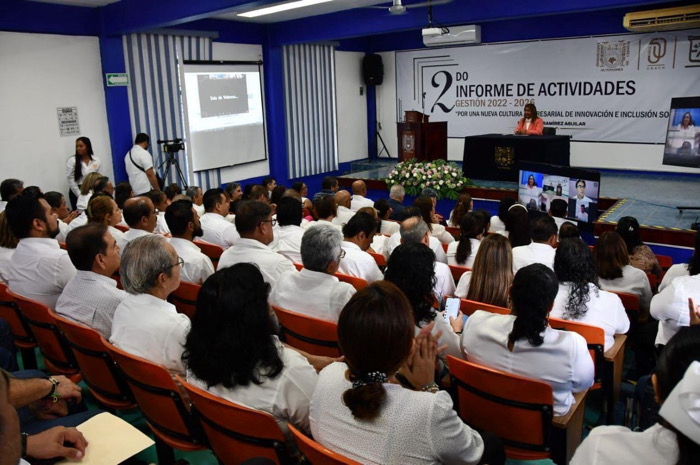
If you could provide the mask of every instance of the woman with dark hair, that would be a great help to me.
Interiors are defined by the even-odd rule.
[[[70,189],[69,196],[72,209],[76,210],[78,196],[80,196],[80,187],[86,175],[93,172],[102,173],[102,165],[100,160],[94,155],[90,139],[86,137],[80,137],[76,139],[74,156],[67,159],[66,164],[66,175]]]
[[[280,185],[276,185],[271,192],[270,198],[270,202],[276,205],[277,205],[283,196],[286,190],[285,186]]]
[[[196,312],[185,345],[185,350],[182,357],[187,369],[187,381],[229,401],[269,413],[275,418],[283,432],[290,438],[287,427],[288,422],[308,432],[309,428],[308,418],[309,404],[317,379],[316,371],[301,354],[282,345],[275,334],[276,326],[267,300],[270,287],[264,280],[257,266],[249,263],[241,263],[220,270],[208,278],[202,286],[197,298]]]
[[[671,339],[659,356],[652,382],[657,402],[661,404],[659,422],[642,432],[634,432],[622,426],[601,426],[594,428],[577,449],[570,465],[585,465],[592,464],[601,465],[626,463],[633,464],[673,465],[695,465],[700,463],[700,422],[697,417],[697,398],[700,381],[700,325],[683,329]]]
[[[379,281],[357,292],[341,312],[338,323],[339,344],[345,357],[345,363],[333,363],[321,371],[311,404],[310,421],[314,439],[325,447],[359,462],[367,464],[453,464],[502,463],[503,459],[487,456],[483,437],[461,421],[454,410],[451,397],[434,384],[436,342],[428,332],[430,325],[414,340],[414,324],[410,303],[396,286],[385,281]],[[398,371],[407,382],[400,385],[395,375]]]
[[[337,216],[337,204],[334,195],[321,195],[314,202],[314,209],[317,220],[308,223],[303,227],[307,228],[317,224],[330,224],[342,231],[342,226],[333,223],[333,219]]]
[[[577,333],[555,330],[549,327],[549,314],[558,289],[557,279],[553,272],[543,264],[533,264],[520,269],[515,275],[510,293],[512,308],[511,315],[502,315],[480,310],[467,319],[461,341],[463,349],[469,360],[486,366],[518,375],[540,380],[552,386],[554,402],[554,414],[558,416],[566,414],[575,401],[573,394],[587,390],[594,382],[594,367],[585,339]]]
[[[418,207],[421,213],[422,218],[428,226],[431,236],[436,237],[442,243],[448,244],[455,241],[455,240],[451,233],[447,232],[444,226],[440,225],[436,214],[434,202],[429,196],[422,195],[414,199],[413,206]]]
[[[675,278],[683,276],[692,276],[700,274],[700,231],[697,231],[695,236],[694,247],[694,251],[692,256],[687,263],[676,264],[671,266],[664,275],[658,289],[661,293]]]
[[[446,253],[449,265],[457,265],[472,268],[481,241],[486,233],[486,223],[484,215],[478,212],[469,212],[461,217],[460,224],[460,241],[449,243]]]
[[[649,306],[652,296],[652,291],[646,273],[630,265],[626,244],[615,231],[606,231],[599,237],[594,250],[594,257],[597,271],[600,281],[601,288],[605,290],[630,293],[636,295],[640,298],[640,306],[645,318],[648,317]]]
[[[679,137],[685,139],[693,139],[696,134],[696,130],[692,116],[690,112],[685,112],[681,121],[678,125],[677,130],[680,132]]]
[[[560,242],[555,254],[554,271],[559,281],[559,290],[551,312],[551,316],[601,327],[605,333],[605,340],[604,349],[607,350],[614,345],[614,334],[623,334],[628,331],[630,323],[620,298],[611,292],[601,290],[593,255],[586,243],[577,238],[569,238]]]
[[[45,199],[51,208],[52,213],[56,214],[59,220],[58,224],[60,232],[56,237],[57,242],[66,242],[66,237],[71,228],[70,223],[81,213],[78,211],[69,211],[67,205],[64,195],[55,191],[51,191],[44,194]]]
[[[387,199],[378,199],[374,204],[374,209],[376,210],[380,223],[378,232],[380,234],[389,236],[400,231],[400,223],[389,219],[394,212]]]
[[[461,218],[467,213],[473,211],[473,201],[471,195],[467,192],[462,192],[459,196],[455,207],[450,213],[448,221],[448,226],[455,227],[459,227],[461,222]]]
[[[302,207],[309,210],[313,210],[313,205],[312,201],[308,197],[308,188],[305,182],[301,181],[293,182],[292,189],[299,193],[301,197]]]
[[[512,251],[508,239],[499,234],[491,234],[482,240],[475,258],[473,268],[462,275],[455,291],[455,295],[459,297],[505,308],[509,308],[509,290],[513,277]]]
[[[506,231],[506,227],[505,225],[510,207],[516,203],[514,198],[509,197],[505,197],[500,200],[497,215],[492,217],[489,232],[496,233],[496,232],[501,233]]]
[[[543,120],[538,117],[537,110],[533,103],[529,103],[524,106],[523,117],[519,121],[515,131],[515,135],[543,135]]]
[[[511,246],[513,248],[531,244],[530,229],[530,220],[528,211],[523,205],[516,203],[509,208],[506,220],[506,230],[504,235],[510,240]]]
[[[633,217],[627,216],[620,219],[616,228],[616,232],[621,236],[627,246],[630,264],[636,268],[640,269],[646,273],[653,273],[660,280],[663,270],[662,270],[655,255],[651,249],[641,241],[638,221]]]

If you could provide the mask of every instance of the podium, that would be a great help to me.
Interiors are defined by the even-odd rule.
[[[447,122],[429,122],[429,116],[425,115],[418,111],[405,111],[405,122],[401,123],[397,123],[399,161],[414,159],[418,161],[430,161],[438,159],[447,160]]]

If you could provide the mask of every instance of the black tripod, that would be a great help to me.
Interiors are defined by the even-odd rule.
[[[378,160],[384,151],[389,159],[391,159],[391,156],[381,135],[379,131],[381,128],[381,126],[378,122],[378,128],[375,132],[378,142],[375,138],[376,149],[378,150],[379,146],[379,143],[381,143],[382,149],[381,151],[377,151],[377,155],[376,156]]]
[[[179,161],[175,155],[178,152],[174,151],[166,151],[166,159],[162,162],[158,168],[159,172],[163,167],[165,165],[167,165],[163,174],[163,179],[167,180],[168,176],[173,165],[174,164],[178,179],[182,184],[183,191],[187,189],[188,185],[182,172],[179,163]]]

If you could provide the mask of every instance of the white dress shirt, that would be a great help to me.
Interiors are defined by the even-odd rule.
[[[87,224],[88,222],[88,218],[86,213],[84,212],[80,212],[80,214],[69,223],[68,226],[69,227],[68,232],[76,228]],[[67,237],[67,232],[66,235]]]
[[[109,338],[111,334],[112,321],[115,310],[128,295],[125,291],[117,288],[117,284],[114,279],[89,271],[78,270],[74,278],[69,281],[57,301],[55,310],[59,314],[96,330],[105,338]]]
[[[165,219],[165,211],[159,211],[157,215],[157,219],[156,226],[153,233],[163,235],[170,234],[170,230]]]
[[[311,403],[309,419],[314,440],[331,450],[363,464],[397,464],[408,465],[449,464],[477,464],[483,455],[483,440],[477,432],[461,421],[453,407],[452,400],[447,392],[430,393],[410,390],[395,384],[383,383],[386,396],[377,417],[370,421],[355,419],[342,400],[343,393],[353,386],[345,377],[347,364],[336,362],[323,369],[320,373]]]
[[[58,242],[65,243],[67,235],[70,231],[71,230],[70,225],[64,222],[60,219],[57,220],[57,221],[59,229],[59,233],[55,238]]]
[[[307,229],[316,225],[329,225],[333,227],[342,232],[342,226],[338,224],[336,224],[331,221],[323,220],[324,219],[320,219],[315,221],[311,221],[305,224],[302,223],[301,227],[304,229]]]
[[[226,268],[238,263],[252,263],[258,266],[263,276],[264,280],[273,287],[282,274],[287,271],[296,271],[294,264],[286,257],[273,251],[268,247],[262,243],[254,239],[241,238],[237,242],[235,246],[228,249],[221,255],[218,266],[218,269]]]
[[[202,217],[205,213],[205,209],[203,205],[197,205],[193,203],[193,205],[192,205],[199,217]]]
[[[269,297],[270,304],[298,313],[307,315],[316,318],[337,323],[340,312],[357,290],[350,284],[340,281],[334,276],[304,268],[298,272],[292,271],[284,273],[277,282]]]
[[[442,243],[448,244],[454,242],[455,240],[454,236],[449,232],[445,228],[445,227],[439,224],[431,224],[432,230],[430,233],[432,237],[436,238]]]
[[[387,235],[390,236],[396,233],[400,233],[400,223],[394,221],[388,220],[381,220],[381,227],[379,233],[383,235]]]
[[[489,232],[496,233],[505,231],[505,225],[503,221],[496,215],[495,215],[491,217],[490,221],[490,225]]]
[[[458,297],[466,299],[468,293],[472,272],[471,270],[462,274],[458,283],[455,290],[454,295]]]
[[[80,211],[86,211],[90,200],[93,195],[93,191],[91,190],[86,194],[82,194],[78,196],[76,203],[76,209]]]
[[[240,236],[234,225],[226,220],[223,216],[217,213],[209,212],[203,215],[200,219],[201,226],[203,233],[202,240],[211,243],[215,244],[227,249],[236,243],[240,238]]]
[[[76,181],[74,176],[76,159],[74,155],[67,159],[65,171],[70,190],[73,192],[76,197],[80,197],[80,188],[79,186],[83,181],[87,174],[94,172],[104,173],[100,159],[93,155],[91,155],[91,159],[86,163],[80,161],[81,167],[81,177]]]
[[[7,274],[8,289],[22,296],[39,302],[53,309],[58,298],[66,285],[75,275],[76,271],[66,251],[61,248],[55,239],[30,237],[21,239],[14,252]]]
[[[441,243],[438,239],[433,236],[429,236],[429,241],[430,247],[436,255],[436,260],[445,264],[448,263],[446,254],[443,248]],[[390,256],[393,250],[401,244],[401,238],[400,233],[395,233],[388,239],[387,244],[387,248]]]
[[[6,206],[8,202],[6,201],[1,201],[0,199],[0,213],[5,210]]]
[[[454,295],[456,288],[453,276],[449,266],[436,260],[434,263],[434,269],[437,281],[433,290],[433,292],[438,301],[442,301],[443,297]]]
[[[288,225],[284,226],[280,226],[276,236],[277,241],[272,248],[274,251],[285,256],[294,263],[302,263],[300,248],[303,236],[305,230],[299,226],[293,225]]]
[[[0,282],[7,284],[7,275],[10,265],[12,256],[15,250],[14,248],[10,248],[0,247]]]
[[[663,291],[675,278],[689,275],[688,264],[684,263],[682,264],[677,264],[673,265],[666,271],[660,284],[659,283],[658,291],[659,293]]]
[[[610,280],[600,278],[599,281],[602,289],[609,291],[616,291],[629,293],[637,295],[640,299],[640,309],[648,312],[652,296],[651,286],[645,272],[630,265],[627,265],[622,268],[623,277]]]
[[[190,328],[190,320],[186,315],[177,313],[175,306],[166,301],[149,294],[129,294],[116,309],[113,320],[110,342],[128,353],[144,358],[152,362],[163,366],[170,371],[179,374],[185,374],[185,369],[181,357],[184,350],[184,344]]]
[[[552,387],[554,415],[558,416],[566,414],[575,402],[573,393],[583,391],[592,386],[594,379],[594,366],[585,339],[577,333],[557,330],[547,327],[544,332],[544,343],[536,348],[525,339],[520,339],[515,342],[512,352],[508,349],[508,336],[512,331],[516,317],[512,315],[501,315],[481,310],[477,310],[466,322],[462,337],[462,346],[467,356],[467,360],[513,374],[546,382]]]
[[[352,197],[350,209],[354,212],[357,212],[360,208],[367,207],[373,207],[375,202],[368,198],[364,197],[360,195],[353,195]]]
[[[153,167],[153,159],[150,153],[138,145],[134,145],[125,156],[125,166],[129,181],[136,196],[141,195],[152,190],[152,186],[145,172]],[[140,166],[144,171],[138,168],[134,163]],[[133,158],[133,163],[130,159]]]
[[[700,275],[682,276],[675,279],[661,292],[652,298],[650,308],[650,315],[659,321],[658,331],[655,343],[664,345],[684,326],[689,326],[689,318],[688,299],[693,298],[695,305],[700,304]]]
[[[343,206],[337,206],[337,215],[332,222],[342,227],[343,226],[348,223],[351,218],[355,215],[356,211],[355,211]]]
[[[603,328],[605,335],[604,351],[610,349],[614,344],[614,334],[625,334],[629,330],[630,323],[620,298],[616,295],[610,292],[596,289],[595,285],[589,284],[589,300],[586,305],[587,309],[585,315],[577,321],[599,327]],[[567,283],[559,283],[559,289],[549,316],[564,319],[569,319],[564,317],[565,310],[570,292],[570,285]]]
[[[180,271],[180,277],[181,281],[185,281],[201,285],[205,280],[215,272],[213,264],[210,258],[204,254],[198,246],[191,241],[185,239],[172,237],[169,242],[175,250],[178,256],[183,259],[184,263]]]
[[[520,246],[512,248],[513,266],[513,270],[514,274],[520,269],[525,267],[531,264],[538,263],[542,264],[553,270],[554,261],[556,250],[548,244],[533,242],[528,245]]]
[[[364,251],[355,243],[347,241],[342,241],[341,246],[346,254],[340,261],[338,272],[363,279],[369,284],[384,279],[384,276],[373,257],[368,253]]]
[[[122,255],[127,244],[134,239],[139,237],[154,234],[147,231],[141,229],[131,228],[124,233],[120,238],[114,238],[117,240],[117,244],[119,248],[120,255]]]
[[[123,241],[124,233],[124,232],[120,230],[113,226],[108,226],[108,231],[117,242],[118,246],[120,242],[122,239]]]
[[[456,255],[459,245],[459,241],[449,243],[446,253],[448,265],[453,265],[471,268],[473,267],[474,261],[480,245],[481,241],[474,238],[470,238],[469,240],[471,244],[471,252],[464,263],[458,263],[456,259]]]

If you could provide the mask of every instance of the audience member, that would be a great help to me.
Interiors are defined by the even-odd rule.
[[[553,394],[555,416],[565,415],[575,402],[573,394],[587,390],[594,383],[594,366],[585,339],[575,332],[554,330],[547,323],[558,288],[557,278],[551,269],[540,263],[536,263],[521,268],[515,275],[510,293],[512,309],[510,316],[478,310],[467,319],[462,336],[462,346],[469,361],[518,375],[539,380],[551,385]]]
[[[134,196],[134,193],[131,186],[128,182],[124,181],[119,183],[115,186],[114,199],[120,209],[123,210],[125,201]]]
[[[148,150],[150,143],[150,137],[144,133],[139,133],[135,138],[134,145],[125,156],[125,166],[129,181],[136,195],[141,195],[151,190],[161,190],[155,172],[153,164],[153,159]]]
[[[559,243],[565,239],[570,238],[580,238],[580,232],[576,224],[572,223],[573,222],[565,221],[559,228],[559,239],[558,237]]]
[[[105,176],[100,176],[95,182],[93,189],[93,195],[102,194],[106,194],[113,198],[115,188],[109,178]]]
[[[169,203],[173,201],[174,198],[182,193],[182,189],[177,184],[173,183],[167,186],[166,186],[163,192],[166,196]]]
[[[676,264],[671,266],[664,275],[658,289],[661,293],[675,278],[688,275],[692,276],[700,274],[700,231],[698,231],[695,236],[694,245],[694,251],[693,256],[689,259],[688,263]]]
[[[390,236],[395,233],[399,232],[400,225],[398,222],[390,220],[390,218],[393,214],[393,209],[386,199],[380,199],[374,202],[374,208],[377,212],[380,222],[380,226],[379,233],[383,235]]]
[[[430,198],[433,204],[433,209],[436,210],[437,206],[438,195],[436,190],[430,187],[426,187],[421,191],[420,196],[426,196]],[[444,217],[435,211],[434,215],[437,223],[443,223]]]
[[[73,230],[69,233],[66,244],[68,254],[77,271],[75,276],[67,283],[56,303],[56,313],[94,329],[106,338],[110,337],[113,316],[116,309],[127,296],[126,292],[117,288],[117,282],[111,277],[119,270],[120,264],[119,249],[116,242],[105,225],[98,223],[91,223]]]
[[[198,215],[190,200],[177,200],[168,206],[165,212],[165,218],[172,235],[170,243],[177,254],[184,262],[180,274],[180,280],[198,284],[202,284],[215,270],[212,262],[193,241],[196,237],[201,237],[203,233]]]
[[[274,177],[268,176],[264,178],[263,179],[261,184],[267,190],[268,194],[268,198],[271,198],[274,188],[277,187],[277,183]]]
[[[333,223],[342,227],[346,225],[357,211],[350,209],[352,197],[348,191],[340,188],[334,195],[337,207],[336,216],[333,220]]]
[[[117,308],[114,314],[110,342],[127,352],[163,366],[174,373],[185,374],[185,370],[182,360],[183,346],[190,327],[190,319],[185,315],[177,312],[175,306],[166,301],[169,294],[178,288],[180,281],[180,269],[183,262],[163,236],[155,235],[149,235],[133,239],[122,252],[120,274],[122,284],[128,295]]]
[[[519,269],[534,263],[541,263],[553,270],[553,266],[555,253],[555,248],[558,242],[558,229],[554,219],[550,216],[542,214],[532,222],[530,230],[530,235],[532,242],[527,245],[513,247],[512,252],[514,273],[517,273]]]
[[[339,187],[338,181],[336,177],[332,176],[325,176],[322,181],[321,191],[315,193],[312,200],[315,206],[317,200],[321,197],[329,195],[334,196]]]
[[[530,221],[527,209],[522,205],[516,203],[509,208],[506,221],[505,236],[509,238],[513,249],[519,246],[529,245],[531,243],[530,230]]]
[[[652,273],[660,280],[663,272],[653,251],[641,241],[638,221],[633,217],[627,216],[620,219],[617,224],[616,231],[624,240],[628,250],[630,264],[635,267],[640,269],[646,273]]]
[[[170,202],[165,193],[161,191],[149,191],[145,196],[151,199],[155,208],[157,216],[156,226],[153,232],[156,234],[168,235],[170,232],[168,225],[165,219],[165,212]]]
[[[123,253],[128,242],[136,238],[147,235],[153,234],[157,221],[157,216],[153,203],[148,197],[142,196],[138,196],[129,199],[124,203],[123,216],[130,229],[124,233],[118,243],[121,253]]]
[[[455,241],[454,237],[450,233],[446,231],[445,227],[439,224],[439,220],[435,211],[435,205],[430,197],[422,195],[414,199],[413,206],[418,207],[421,213],[421,217],[428,227],[430,232],[431,236],[436,237],[440,242],[448,244]]]
[[[301,248],[302,240],[305,230],[300,226],[302,221],[302,205],[299,200],[292,197],[283,197],[277,206],[277,223],[279,226],[277,233],[277,240],[273,248],[274,251],[283,255],[295,263],[301,263]]]
[[[473,270],[463,273],[455,291],[455,296],[491,305],[507,308],[509,307],[509,290],[513,279],[512,254],[509,240],[499,234],[491,234],[482,240],[475,258]]]
[[[343,230],[341,226],[334,223],[333,221],[337,215],[337,206],[334,195],[324,195],[317,197],[315,195],[314,208],[318,220],[308,223],[307,228],[319,224],[329,224],[335,227],[339,230]]]
[[[344,259],[340,262],[339,271],[342,273],[361,278],[370,283],[383,279],[383,275],[372,256],[366,251],[370,248],[377,229],[377,222],[370,214],[357,212],[343,228],[343,233],[344,239],[341,245],[345,255]]]
[[[83,181],[80,187],[80,194],[77,199],[76,204],[76,209],[82,212],[86,209],[90,199],[95,192],[94,187],[98,180],[104,177],[103,175],[98,172],[91,172],[85,176]]]
[[[401,221],[405,218],[403,214],[404,207],[403,203],[405,196],[405,188],[401,185],[398,184],[391,186],[389,196],[390,197],[388,202],[392,210],[392,212],[388,218],[397,221]]]
[[[300,199],[302,203],[303,208],[310,210],[313,208],[313,204],[308,197],[308,188],[305,182],[301,181],[293,182],[292,189],[300,195]]]
[[[429,245],[435,254],[437,261],[447,264],[447,257],[440,241],[435,236],[429,236]],[[389,256],[394,249],[401,243],[400,231],[392,235],[387,241],[386,245]],[[414,217],[422,219],[421,211],[415,206],[405,207],[403,212],[406,219]]]
[[[259,201],[265,203],[270,204],[270,200],[267,189],[263,186],[259,185],[254,185],[250,192],[250,200]]]
[[[473,201],[471,195],[467,192],[462,192],[458,197],[457,202],[454,209],[450,213],[450,215],[447,224],[452,227],[460,227],[461,222],[461,218],[467,213],[473,211]]]
[[[361,208],[367,206],[373,207],[374,201],[366,197],[367,195],[367,188],[365,183],[361,180],[355,180],[352,185],[352,199],[350,209],[355,212]]]
[[[203,240],[210,243],[215,244],[227,249],[233,245],[239,240],[240,236],[235,226],[225,219],[229,212],[229,202],[223,190],[219,188],[214,188],[206,191],[203,197],[203,203],[206,213],[201,218],[201,225],[203,232]]]
[[[488,232],[495,233],[502,233],[506,232],[506,228],[505,224],[507,220],[508,212],[511,206],[515,205],[515,200],[511,197],[505,197],[500,200],[498,210],[498,215],[491,218],[491,226]],[[507,237],[507,234],[504,235]]]
[[[556,224],[558,229],[566,222],[566,218],[568,211],[568,205],[566,201],[562,199],[558,198],[551,201],[549,210],[548,214],[553,218]]]
[[[481,241],[486,233],[487,227],[485,219],[482,214],[475,212],[468,212],[460,216],[460,240],[448,244],[446,253],[449,265],[456,265],[471,268],[473,267],[475,258],[479,248]]]
[[[12,232],[9,227],[5,210],[0,213],[0,282],[6,284],[7,282],[7,274],[13,254],[18,243],[17,239]]]
[[[388,261],[389,254],[386,246],[387,246],[388,237],[378,232],[381,228],[382,222],[379,217],[377,210],[373,207],[363,207],[356,212],[359,213],[363,213],[371,216],[377,225],[377,232],[374,237],[370,246],[365,252],[376,253],[383,255]],[[397,226],[396,230],[400,231],[400,223],[393,223]]]
[[[119,245],[123,240],[124,233],[114,226],[122,222],[122,213],[113,199],[105,194],[93,196],[90,201],[86,212],[88,219],[88,223],[98,223],[107,226],[109,232]]]
[[[21,193],[24,188],[23,181],[16,179],[11,178],[3,180],[0,184],[0,212],[4,211],[8,202],[17,195]]]
[[[655,341],[657,347],[666,345],[673,336],[683,327],[692,324],[687,310],[690,298],[696,302],[700,302],[700,274],[692,274],[692,267],[690,275],[676,277],[661,292],[652,298],[650,308],[651,316],[659,321],[658,331]],[[689,266],[694,264],[692,260]]]
[[[232,182],[227,184],[224,190],[225,194],[228,196],[230,203],[229,209],[229,213],[235,215],[236,207],[238,203],[243,197],[243,192],[240,183]]]
[[[193,207],[199,217],[203,216],[205,213],[205,209],[203,203],[203,194],[202,189],[198,186],[191,186],[186,190],[185,194],[189,197],[193,204]]]
[[[280,185],[276,185],[273,189],[271,195],[269,199],[270,199],[271,204],[277,205],[279,201],[284,195],[284,194],[287,190],[285,186]]]
[[[68,209],[67,203],[63,194],[55,191],[51,191],[44,195],[45,199],[50,206],[52,214],[54,214],[58,217],[59,233],[55,238],[60,242],[65,242],[67,234],[71,229],[69,225],[80,213],[79,211],[75,210],[71,212]]]

